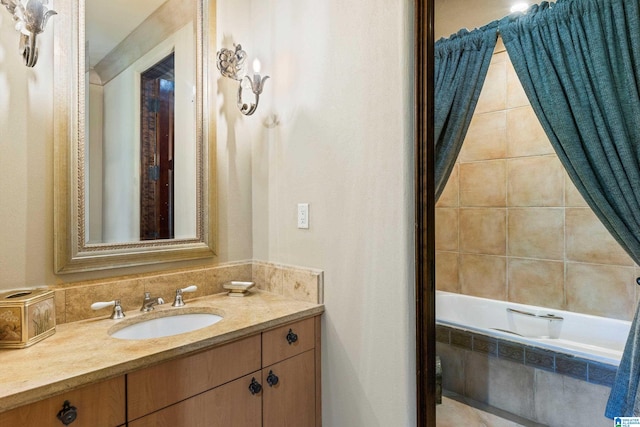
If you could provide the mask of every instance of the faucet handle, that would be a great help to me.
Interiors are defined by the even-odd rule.
[[[172,305],[174,307],[180,307],[185,305],[185,304],[182,297],[182,293],[187,292],[194,292],[198,289],[196,285],[192,285],[181,289],[177,289],[175,299]]]
[[[109,319],[120,319],[125,317],[121,304],[120,300],[114,300],[107,302],[97,302],[92,304],[91,307],[94,310],[99,310],[110,306],[114,307],[112,314]]]

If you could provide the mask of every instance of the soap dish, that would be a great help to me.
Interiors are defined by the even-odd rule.
[[[247,291],[252,288],[256,284],[254,282],[232,281],[223,284],[223,288],[229,291],[227,296],[238,297],[245,297],[248,293]]]

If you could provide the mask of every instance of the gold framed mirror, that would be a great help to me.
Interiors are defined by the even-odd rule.
[[[81,0],[61,4],[55,30],[54,79],[55,83],[54,118],[54,214],[55,268],[58,273],[88,271],[209,257],[214,255],[215,226],[214,120],[209,113],[210,95],[209,52],[215,49],[215,2],[206,0],[144,0],[132,2],[125,0]]]

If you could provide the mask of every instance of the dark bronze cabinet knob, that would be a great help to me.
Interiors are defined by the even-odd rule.
[[[270,370],[266,380],[270,387],[272,387],[278,384],[279,380],[279,378]]]
[[[69,401],[65,401],[63,404],[63,408],[58,412],[57,417],[64,425],[68,425],[72,423],[76,420],[77,416],[77,408],[71,405]]]
[[[253,377],[249,386],[249,391],[250,389],[251,394],[255,395],[261,392],[262,388],[261,384]]]
[[[289,344],[290,345],[296,342],[297,342],[298,338],[297,334],[296,334],[291,330],[293,329],[289,329],[288,333],[286,337],[287,341]]]

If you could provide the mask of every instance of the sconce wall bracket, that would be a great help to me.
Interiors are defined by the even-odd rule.
[[[0,0],[0,4],[4,5],[12,16],[15,23],[15,29],[20,32],[19,48],[19,52],[23,57],[24,62],[27,67],[34,67],[37,62],[38,56],[38,49],[36,45],[36,38],[38,34],[42,33],[50,17],[58,13],[53,10],[47,8],[48,0],[16,0]]]
[[[241,81],[242,77],[245,73],[245,62],[247,54],[242,48],[240,44],[235,45],[235,50],[232,50],[224,48],[217,52],[217,67],[223,76],[229,78],[239,81]]]
[[[263,90],[265,81],[270,77],[268,76],[261,77],[257,72],[251,78],[245,71],[245,63],[247,55],[239,43],[234,50],[223,48],[217,52],[217,67],[223,77],[230,78],[239,82],[237,94],[237,105],[240,111],[244,115],[251,115],[256,111],[259,101],[259,97]],[[243,90],[243,83],[246,79],[255,98],[255,102],[245,103],[242,96]]]

